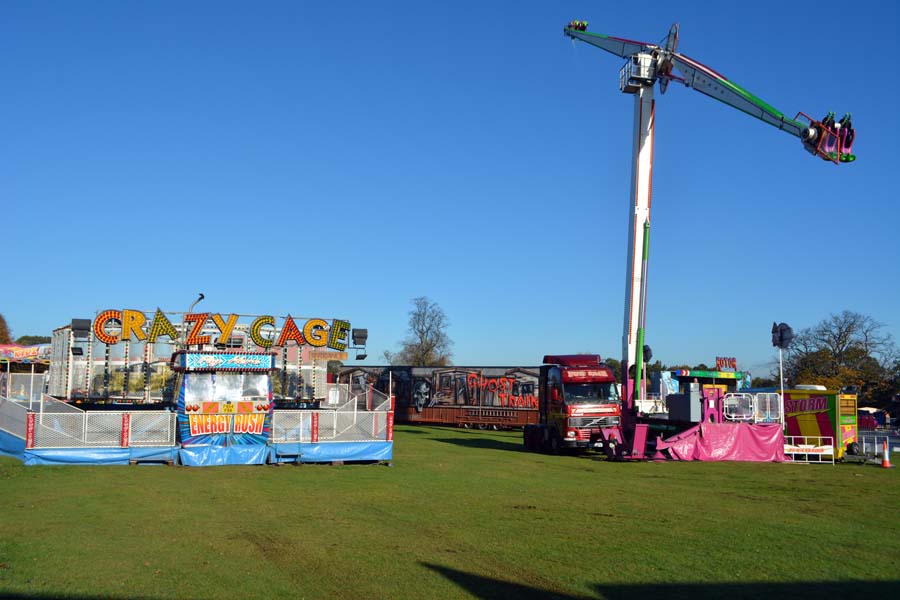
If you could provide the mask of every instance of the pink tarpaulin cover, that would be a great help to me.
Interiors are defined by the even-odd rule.
[[[721,461],[783,462],[785,458],[784,451],[784,435],[780,424],[717,423],[704,423],[691,428],[677,435],[657,443],[657,450],[668,449],[672,457],[678,460]]]

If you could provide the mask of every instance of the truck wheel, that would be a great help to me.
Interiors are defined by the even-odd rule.
[[[859,446],[857,442],[851,442],[847,447],[847,454],[852,455],[859,455]]]
[[[536,439],[534,427],[530,425],[526,425],[523,431],[523,441],[525,450],[532,452],[536,450]]]
[[[549,445],[549,449],[550,453],[555,454],[559,454],[562,447],[560,435],[555,430],[550,433]]]

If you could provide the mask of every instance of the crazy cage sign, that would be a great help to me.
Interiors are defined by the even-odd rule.
[[[200,346],[212,344],[223,346],[228,343],[241,317],[237,314],[199,313],[166,313],[159,309],[151,317],[142,311],[126,309],[108,309],[99,313],[93,323],[92,331],[98,341],[111,345],[124,341],[133,341],[154,343],[167,336],[172,342],[179,341],[188,346]],[[292,342],[298,345],[308,345],[315,348],[327,347],[337,351],[347,350],[350,321],[334,319],[329,323],[326,319],[316,318],[296,320],[290,315],[280,320],[270,314],[251,317],[248,330],[250,340],[259,348],[283,347]],[[181,315],[181,320],[175,320],[181,327],[181,334],[168,315]]]

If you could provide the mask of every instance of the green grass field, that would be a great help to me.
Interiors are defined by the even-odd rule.
[[[521,432],[482,432],[448,428],[399,426],[396,434],[393,467],[377,465],[190,468],[156,467],[24,467],[16,460],[0,456],[0,596],[7,598],[534,598],[757,597],[878,598],[900,597],[900,470],[854,465],[825,466],[729,463],[608,463],[595,456],[545,456],[521,451]]]

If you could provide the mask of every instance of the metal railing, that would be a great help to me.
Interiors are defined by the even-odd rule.
[[[392,411],[343,411],[321,410],[274,410],[270,438],[271,443],[353,442],[384,441],[389,439],[389,422],[393,415]]]
[[[33,448],[101,448],[174,446],[176,435],[176,413],[164,411],[84,411],[48,396],[44,396],[40,401],[16,401],[0,398],[0,428],[26,441]],[[338,400],[338,407],[315,410],[274,410],[270,438],[271,443],[312,442],[350,442],[383,441],[391,439],[392,420],[391,399],[386,395],[372,388],[352,394],[347,386],[335,386],[335,396]],[[374,406],[374,410],[360,410],[362,402]],[[33,426],[33,432],[29,435],[29,421]]]
[[[891,432],[879,433],[872,431],[860,431],[858,435],[858,440],[861,454],[865,456],[870,454],[878,457],[883,455],[884,451],[884,444],[888,443],[888,453],[900,451],[900,436],[892,434]]]
[[[724,419],[732,421],[753,422],[755,413],[755,398],[753,394],[743,393],[729,393],[724,396],[723,401],[723,409]]]
[[[4,396],[11,400],[38,400],[45,390],[45,384],[48,379],[48,373],[33,373],[3,373],[2,382],[0,382],[0,396]]]
[[[783,407],[781,395],[777,393],[756,393],[755,398],[754,421],[758,423],[766,423],[783,422]]]
[[[101,411],[94,412],[81,412],[79,413],[55,413],[47,412],[35,414],[33,448],[106,448],[135,446],[148,447],[170,447],[175,445],[175,434],[176,414],[165,411],[112,412]]]
[[[272,424],[270,436],[270,442],[275,443],[288,443],[311,442],[312,414],[316,411],[302,410],[275,410],[273,413]]]
[[[353,442],[376,441],[390,439],[390,423],[393,416],[391,409],[391,399],[385,394],[371,388],[362,389],[340,384],[329,384],[328,390],[331,407],[315,410],[274,410],[270,438],[271,443]],[[372,406],[373,410],[361,410],[360,406]]]
[[[136,447],[170,447],[175,445],[176,421],[176,414],[168,411],[137,411],[129,413],[129,445]]]
[[[825,436],[784,436],[785,441],[784,450],[786,456],[790,462],[813,464],[817,463],[834,465],[835,459],[834,438]]]
[[[758,423],[782,423],[782,401],[780,395],[776,393],[728,393],[723,398],[723,416],[727,421]]]
[[[44,393],[39,400],[31,403],[28,408],[34,412],[43,413],[57,413],[82,414],[86,412],[72,404],[61,401]]]
[[[23,403],[15,402],[4,397],[0,396],[0,429],[12,435],[22,439],[26,439],[27,417],[28,413],[27,406],[27,402]]]

